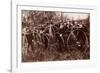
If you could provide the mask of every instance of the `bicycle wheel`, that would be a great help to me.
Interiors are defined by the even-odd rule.
[[[41,33],[43,34],[40,34],[40,42],[42,46],[46,49],[48,48],[48,40],[49,42],[47,35],[45,33]]]
[[[70,50],[73,50],[77,49],[80,50],[82,52],[86,51],[89,46],[89,40],[88,42],[89,37],[87,37],[86,33],[80,29],[75,30],[71,31],[71,32],[68,37],[67,40],[67,46],[70,52]]]

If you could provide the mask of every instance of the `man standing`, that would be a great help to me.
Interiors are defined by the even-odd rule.
[[[26,38],[28,46],[27,47],[27,52],[29,52],[33,51],[33,34],[30,28],[28,27],[26,27],[25,30],[24,35]],[[25,41],[24,44],[26,43]]]

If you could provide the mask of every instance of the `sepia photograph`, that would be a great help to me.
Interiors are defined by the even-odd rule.
[[[90,13],[82,12],[73,12],[55,11],[48,11],[30,10],[23,10],[25,9],[21,10],[21,52],[22,62],[40,62],[55,61],[80,60],[85,60],[90,59]]]

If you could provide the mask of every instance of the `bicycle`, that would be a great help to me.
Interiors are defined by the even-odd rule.
[[[67,47],[70,53],[72,51],[70,50],[77,49],[82,52],[85,53],[86,51],[87,49],[88,51],[89,45],[89,38],[86,33],[87,32],[85,32],[81,29],[85,29],[81,27],[82,28],[78,27],[74,27],[74,29],[73,27],[69,34],[67,38]],[[81,24],[80,23],[80,25],[81,25]]]

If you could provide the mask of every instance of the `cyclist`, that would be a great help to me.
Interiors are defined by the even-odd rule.
[[[29,27],[26,27],[26,30],[25,35],[27,40],[28,46],[28,51],[27,49],[28,52],[33,51],[33,41],[32,43],[33,38],[33,34]]]

